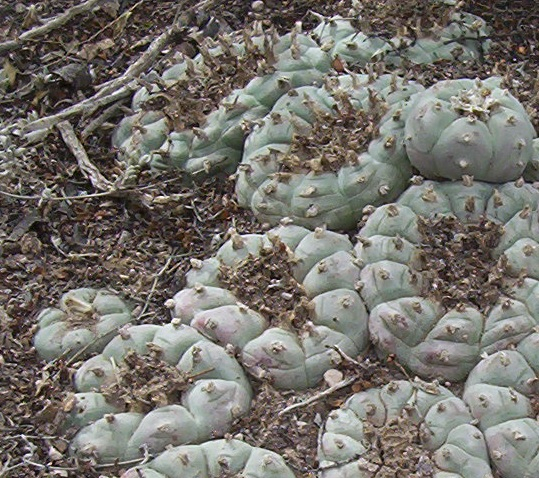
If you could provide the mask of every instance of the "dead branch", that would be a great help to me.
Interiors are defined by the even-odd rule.
[[[176,34],[182,31],[188,31],[186,27],[173,26],[155,39],[137,61],[132,64],[120,77],[98,86],[99,91],[92,96],[53,115],[38,119],[29,123],[24,127],[22,132],[26,140],[31,142],[34,137],[39,140],[44,136],[32,134],[34,132],[51,128],[61,121],[78,115],[87,116],[91,115],[98,109],[109,104],[122,99],[128,96],[134,91],[139,88],[139,84],[136,78],[150,67],[154,62],[165,46],[171,43]]]
[[[121,77],[115,79],[97,86],[98,93],[94,96],[98,98],[109,94],[141,75],[153,64],[157,57],[162,51],[173,39],[180,32],[187,32],[188,28],[183,26],[173,25],[158,37],[154,39],[147,49],[138,60],[133,63],[129,67]]]
[[[27,31],[23,33],[15,40],[0,43],[0,55],[21,48],[24,43],[46,34],[64,25],[76,16],[91,10],[100,0],[88,0],[78,5],[76,5],[70,8],[63,13],[53,18],[44,24]]]
[[[75,157],[82,173],[92,184],[97,190],[104,191],[109,191],[113,188],[113,184],[103,176],[97,167],[90,160],[84,147],[78,138],[71,124],[67,121],[62,121],[56,125],[61,134],[62,138]]]
[[[295,409],[303,407],[315,402],[323,398],[328,396],[337,391],[350,385],[355,382],[359,378],[356,376],[352,376],[341,381],[325,390],[310,397],[302,402],[296,403],[285,408],[278,413],[278,416],[281,416]]]
[[[48,130],[63,120],[79,115],[88,116],[92,114],[98,109],[109,104],[122,99],[128,96],[138,88],[138,83],[135,81],[106,96],[100,98],[95,95],[63,110],[53,115],[38,119],[27,124],[22,131],[24,139],[31,143],[41,140],[46,135]],[[35,132],[44,132],[40,135],[36,135]]]

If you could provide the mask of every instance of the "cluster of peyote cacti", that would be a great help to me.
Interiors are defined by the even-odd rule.
[[[147,324],[126,327],[97,355],[84,362],[75,375],[75,387],[80,392],[71,397],[66,426],[81,427],[70,445],[72,453],[103,463],[133,459],[143,456],[145,452],[159,453],[169,446],[198,443],[227,434],[232,421],[249,410],[252,393],[250,384],[243,370],[234,357],[223,348],[210,341],[193,328],[175,321],[163,326]],[[152,354],[151,360],[143,359]],[[140,380],[132,379],[140,374]]]
[[[105,290],[99,290],[88,288],[81,288],[67,292],[61,297],[58,308],[52,307],[42,310],[37,318],[38,329],[34,339],[34,345],[39,355],[44,359],[49,361],[63,357],[68,358],[76,355],[80,358],[101,352],[110,340],[118,333],[118,329],[132,321],[131,307],[115,294]]]
[[[324,427],[319,446],[320,478],[338,478],[410,477],[431,476],[438,478],[493,478],[484,435],[475,425],[475,419],[465,403],[446,388],[434,383],[416,382],[395,381],[379,389],[374,388],[351,396],[341,408],[330,413]]]
[[[196,177],[223,172],[234,172],[242,156],[243,144],[249,124],[265,116],[281,96],[292,89],[304,86],[321,85],[325,76],[335,73],[332,67],[334,59],[342,57],[349,63],[361,67],[378,57],[397,65],[400,58],[408,58],[417,63],[431,62],[443,58],[474,58],[489,45],[485,38],[485,26],[482,20],[464,13],[456,13],[445,24],[442,30],[413,41],[406,36],[398,35],[390,41],[364,36],[347,21],[337,18],[325,20],[311,32],[302,32],[298,29],[279,38],[274,31],[267,32],[257,29],[248,32],[240,38],[220,37],[216,44],[201,42],[199,54],[193,59],[186,58],[160,76],[155,74],[148,77],[150,85],[135,95],[133,102],[135,114],[123,120],[114,134],[113,145],[120,150],[122,157],[130,166],[137,167],[146,164],[158,169],[179,168]],[[161,110],[163,99],[168,106]],[[210,96],[212,105],[204,99]]]
[[[79,429],[70,446],[73,454],[102,464],[154,455],[152,460],[125,473],[122,477],[249,476],[254,478],[295,476],[279,455],[228,437],[233,421],[250,410],[253,377],[281,389],[305,390],[318,384],[326,371],[339,365],[344,357],[361,355],[372,343],[381,357],[390,357],[421,378],[466,382],[462,399],[437,382],[397,381],[353,395],[340,410],[331,412],[320,440],[320,478],[393,476],[450,478],[539,477],[539,426],[533,418],[539,371],[539,306],[539,190],[522,181],[539,179],[539,141],[523,106],[503,88],[501,78],[446,80],[427,88],[397,76],[350,73],[382,59],[387,66],[480,58],[488,47],[487,29],[482,19],[447,7],[439,20],[418,36],[412,28],[387,37],[370,33],[366,24],[338,17],[325,20],[309,34],[297,29],[282,37],[257,29],[234,39],[225,36],[200,45],[200,54],[147,78],[148,84],[133,97],[133,115],[121,121],[113,140],[128,165],[181,170],[194,177],[236,172],[239,204],[251,208],[260,221],[279,226],[263,234],[238,235],[234,230],[213,258],[192,261],[185,288],[167,302],[173,318],[169,325],[128,325],[132,312],[122,300],[107,292],[81,288],[64,295],[59,308],[41,312],[34,346],[44,359],[93,357],[84,362],[75,375],[76,392],[65,401],[65,429]],[[348,237],[327,229],[353,229],[360,219],[362,223],[355,247]],[[455,2],[427,2],[434,9]],[[414,168],[429,180],[412,177]]]
[[[530,333],[539,324],[539,318],[532,296],[539,279],[536,254],[539,233],[536,226],[539,191],[520,181],[497,186],[468,179],[464,182],[438,183],[427,181],[411,186],[395,203],[382,206],[369,215],[358,236],[359,240],[355,250],[361,273],[360,293],[370,313],[369,328],[372,341],[384,356],[394,354],[401,363],[418,375],[431,378],[440,377],[451,381],[464,379],[483,353],[491,353],[517,343]],[[435,249],[445,254],[432,256]],[[450,216],[451,222],[442,222]]]
[[[318,228],[313,232],[286,222],[264,234],[239,235],[235,233],[220,249],[215,257],[202,262],[195,261],[193,270],[187,275],[187,288],[177,293],[168,304],[175,318],[189,324],[211,339],[223,345],[236,347],[243,365],[253,376],[270,381],[277,388],[301,390],[316,385],[326,371],[338,363],[341,357],[333,347],[338,346],[345,354],[358,355],[368,346],[366,310],[355,287],[360,272],[353,263],[352,245],[346,236]],[[271,261],[277,255],[278,261]]]
[[[401,2],[388,3],[381,5],[377,2],[358,2],[356,17],[352,19],[339,17],[328,18],[313,30],[313,34],[322,46],[332,57],[342,59],[348,66],[364,66],[369,63],[382,61],[389,65],[394,66],[407,62],[418,64],[432,63],[441,60],[452,60],[465,61],[479,58],[487,52],[489,47],[489,29],[483,19],[474,15],[456,10],[452,5],[444,6],[442,2],[434,1],[416,5],[413,18],[417,20],[417,11],[425,8],[430,11],[424,12],[425,16],[430,18],[421,25],[405,25],[411,16],[409,12],[401,12],[404,18],[399,18],[398,9],[408,7]],[[375,10],[380,17],[380,10],[387,8],[386,17],[392,22],[398,23],[390,28],[386,25],[382,30],[386,32],[381,34],[372,31],[367,10]]]
[[[411,170],[403,144],[407,100],[420,90],[421,86],[390,75],[384,75],[375,79],[367,75],[346,75],[334,78],[322,88],[312,87],[299,88],[277,101],[270,113],[255,126],[246,140],[242,161],[239,167],[236,189],[240,205],[251,208],[259,220],[275,224],[283,217],[290,217],[297,224],[308,227],[325,224],[332,229],[348,229],[354,227],[361,216],[361,209],[368,204],[378,205],[395,199],[407,186]]]
[[[141,165],[146,164],[158,169],[178,168],[196,176],[203,176],[222,171],[233,173],[241,157],[246,124],[265,115],[277,99],[292,88],[321,82],[323,76],[330,68],[330,59],[318,46],[315,41],[295,30],[279,38],[274,31],[265,32],[259,29],[245,33],[243,39],[231,40],[225,37],[219,39],[219,44],[209,49],[203,42],[200,54],[193,59],[185,58],[183,62],[170,68],[148,89],[141,90],[133,99],[133,109],[140,112],[123,120],[113,136],[113,145],[119,149],[128,163]],[[159,98],[164,98],[169,105],[164,112],[159,110]],[[199,78],[199,83],[193,84],[193,78]],[[158,103],[152,109],[152,102]],[[208,95],[212,101],[208,103]]]
[[[353,395],[339,410],[330,412],[319,446],[320,478],[371,478],[375,476],[433,476],[437,478],[490,478],[497,476],[504,478],[531,478],[539,475],[539,424],[536,419],[533,398],[538,393],[539,355],[539,334],[533,333],[519,343],[516,348],[488,355],[469,373],[461,400],[436,383],[400,381]]]
[[[211,441],[200,445],[188,445],[171,448],[161,454],[156,458],[143,466],[134,468],[123,474],[121,478],[184,478],[194,476],[201,478],[220,478],[226,476],[240,476],[252,478],[294,478],[294,474],[287,466],[282,457],[273,452],[264,449],[253,447],[241,441],[229,439]]]

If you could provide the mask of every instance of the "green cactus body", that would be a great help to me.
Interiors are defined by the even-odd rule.
[[[44,360],[51,361],[62,356],[69,357],[76,355],[82,358],[101,351],[112,338],[117,334],[119,329],[132,320],[131,309],[123,300],[108,291],[85,288],[71,290],[60,298],[59,308],[48,308],[40,312],[37,318],[38,324],[38,330],[34,339],[34,345],[38,353]]]
[[[411,186],[395,203],[379,207],[367,217],[355,249],[355,263],[360,270],[359,291],[370,313],[369,328],[371,338],[383,357],[394,353],[400,362],[421,377],[456,381],[463,380],[479,360],[482,353],[493,353],[517,344],[531,333],[539,323],[539,311],[534,299],[537,285],[537,242],[539,234],[536,208],[539,192],[521,181],[497,186],[472,181],[468,178],[464,183],[436,183],[428,181]],[[488,219],[481,237],[500,227],[495,239],[481,246],[491,269],[479,287],[475,301],[468,277],[453,280],[453,292],[460,279],[463,289],[452,300],[433,277],[433,269],[445,270],[443,264],[463,270],[469,267],[465,262],[461,266],[449,251],[468,250],[466,231],[460,224],[475,225]],[[428,233],[444,220],[448,221],[449,233],[431,244]],[[446,251],[448,255],[429,262],[433,250]],[[434,221],[423,227],[424,220]]]
[[[123,410],[106,401],[105,397],[101,393],[95,392],[84,392],[82,393],[77,393],[68,398],[67,402],[65,407],[67,414],[63,424],[63,428],[81,428],[99,419],[108,414],[119,413]]]
[[[532,153],[532,158],[528,164],[524,172],[524,177],[526,181],[537,181],[539,178],[539,138],[535,138],[532,143],[533,152]]]
[[[174,447],[165,451],[145,465],[131,469],[124,473],[120,478],[184,478],[190,476],[196,476],[200,478],[218,478],[226,475],[231,476],[243,476],[251,478],[291,478],[295,476],[280,456],[273,452],[264,449],[252,447],[241,441],[230,439],[209,441],[200,445],[190,445]]]
[[[340,409],[332,411],[329,415],[322,433],[318,453],[320,464],[320,478],[367,478],[378,475],[387,476],[393,475],[414,476],[424,467],[436,478],[449,477],[458,478],[492,478],[485,438],[479,429],[473,425],[474,419],[465,403],[441,385],[420,382],[395,381],[379,389],[372,389],[352,395]]]
[[[280,97],[292,88],[313,84],[320,84],[323,76],[330,68],[330,57],[308,36],[295,31],[280,38],[260,32],[253,38],[243,38],[250,46],[240,44],[233,45],[222,43],[212,48],[202,47],[204,51],[192,60],[188,59],[168,69],[149,86],[142,89],[135,95],[132,106],[136,113],[122,121],[113,137],[113,145],[120,150],[121,156],[127,163],[137,166],[148,165],[155,169],[181,169],[196,177],[203,177],[220,172],[234,172],[241,157],[247,124],[263,117]],[[262,63],[242,69],[242,78],[250,71],[250,81],[241,80],[226,81],[224,87],[229,83],[238,85],[218,101],[218,106],[208,113],[186,112],[187,118],[180,118],[177,112],[165,113],[142,106],[163,96],[169,102],[171,96],[166,93],[167,88],[174,92],[174,88],[185,83],[184,89],[188,92],[193,89],[188,82],[194,77],[204,78],[212,75],[212,64],[223,55],[231,58],[258,54],[265,58]],[[258,68],[260,76],[255,76]],[[164,87],[165,93],[159,91]],[[205,89],[202,82],[200,88]]]
[[[465,175],[473,176],[477,180],[498,183],[503,183],[519,178],[533,157],[533,140],[536,135],[524,107],[506,90],[500,88],[501,79],[494,77],[481,81],[476,81],[465,79],[441,81],[415,97],[405,125],[405,140],[406,150],[412,164],[424,176],[430,179],[459,179]]]
[[[311,87],[299,88],[277,101],[270,114],[263,118],[247,138],[242,161],[238,169],[237,193],[240,205],[252,208],[259,220],[275,224],[284,216],[290,217],[296,224],[311,228],[325,223],[330,229],[352,228],[360,218],[361,209],[368,204],[381,204],[397,197],[404,189],[411,173],[405,152],[402,146],[406,101],[422,87],[403,83],[400,79],[385,75],[373,81],[366,75],[339,76],[323,88]],[[329,128],[341,128],[334,135],[343,134],[342,152],[336,145],[331,151],[314,154],[302,149],[298,137],[312,143],[316,134],[324,145],[323,132]],[[373,120],[376,125],[371,138],[358,139],[353,135],[373,127]],[[382,119],[372,120],[365,116],[363,124],[357,119],[363,115],[379,115]],[[336,167],[331,161],[345,161]],[[340,118],[334,126],[329,123]]]
[[[324,20],[312,32],[313,37],[319,42],[323,50],[328,51],[332,57],[337,57],[344,60],[349,64],[364,66],[373,61],[381,58],[391,50],[391,45],[387,42],[380,38],[365,35],[352,26],[351,22],[338,16]]]
[[[518,344],[515,349],[500,351],[485,357],[471,372],[466,382],[463,398],[468,404],[481,429],[484,434],[493,466],[503,478],[531,477],[539,475],[539,456],[538,452],[539,434],[539,424],[536,419],[532,401],[539,390],[538,384],[539,362],[539,334],[532,333]]]
[[[366,309],[355,287],[360,272],[353,264],[352,245],[346,236],[319,228],[312,232],[284,221],[281,225],[262,235],[239,235],[233,231],[231,238],[220,248],[215,257],[208,260],[210,264],[202,276],[205,261],[196,264],[197,268],[188,274],[188,282],[195,282],[194,288],[187,288],[177,293],[169,304],[174,318],[191,325],[206,336],[224,346],[234,346],[240,353],[243,364],[251,374],[259,378],[271,380],[275,387],[289,389],[303,389],[314,386],[328,369],[340,361],[339,354],[330,347],[336,345],[347,354],[356,355],[367,347]],[[205,279],[209,284],[224,283],[216,259],[224,267],[228,267],[225,277],[233,276],[242,266],[274,253],[284,253],[284,262],[290,262],[288,276],[277,277],[269,284],[268,295],[272,287],[283,283],[287,278],[297,284],[302,295],[294,298],[292,305],[299,307],[288,312],[277,310],[271,314],[262,302],[260,312],[248,307],[233,297],[230,291],[211,285],[207,286],[196,282]],[[215,300],[216,297],[226,297],[224,301]],[[266,271],[270,264],[261,269]]]
[[[83,426],[71,443],[71,452],[79,456],[91,457],[99,463],[106,463],[116,460],[132,459],[142,456],[144,449],[157,454],[169,446],[200,442],[227,433],[232,422],[249,410],[252,393],[249,382],[238,362],[221,347],[209,341],[194,329],[177,321],[163,326],[153,325],[138,325],[123,329],[120,334],[107,345],[101,354],[86,361],[76,373],[75,384],[80,393],[76,397],[78,401],[73,413],[80,409],[84,410],[80,416],[68,417],[67,426]],[[137,402],[137,390],[128,393],[135,393],[134,398],[121,399],[119,389],[113,388],[112,397],[107,388],[118,380],[119,370],[133,352],[143,357],[154,352],[158,358],[158,363],[168,364],[190,378],[181,386],[181,403],[166,403],[180,397],[179,390],[165,400],[163,393],[158,390],[150,396],[150,400],[156,400],[154,408],[147,411],[148,399]],[[126,407],[132,411],[123,412]]]
[[[446,25],[438,27],[420,38],[412,38],[398,34],[387,41],[378,36],[365,34],[354,27],[351,21],[338,17],[326,19],[313,30],[313,35],[325,50],[334,58],[339,58],[345,61],[349,66],[359,66],[363,67],[372,62],[382,61],[390,65],[399,65],[406,61],[418,64],[426,64],[441,60],[456,60],[463,61],[477,59],[487,52],[490,44],[488,39],[489,31],[484,20],[474,15],[463,12],[453,12]]]

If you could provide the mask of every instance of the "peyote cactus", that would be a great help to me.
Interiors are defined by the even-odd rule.
[[[182,89],[202,98],[206,96],[189,84],[192,77],[208,77],[214,81],[204,81],[198,86],[202,93],[218,89],[229,93],[215,99],[217,105],[188,105],[189,109],[182,111],[176,100],[171,100],[171,94],[159,95],[155,86],[150,94],[145,88],[133,99],[133,109],[139,109],[144,104],[163,96],[171,103],[164,111],[143,110],[131,117],[125,119],[115,132],[112,144],[122,151],[127,162],[138,164],[148,164],[157,169],[179,168],[195,176],[204,176],[222,171],[230,173],[235,170],[241,157],[246,122],[253,121],[265,115],[275,102],[289,89],[315,83],[321,83],[323,75],[330,69],[330,59],[311,38],[296,31],[279,38],[272,31],[267,34],[257,30],[255,38],[244,37],[244,43],[235,44],[225,37],[220,39],[220,44],[209,50],[202,44],[202,52],[193,60],[185,59],[184,63],[174,66],[165,72],[160,80],[174,95],[174,89]],[[224,64],[233,63],[230,68],[239,72],[230,82],[230,72],[217,69],[215,57],[222,60]],[[219,70],[223,76],[216,75],[215,70]],[[187,93],[180,91],[182,98]],[[189,115],[187,121],[183,115]]]
[[[444,387],[434,383],[397,381],[380,388],[358,393],[349,398],[342,408],[329,413],[319,445],[320,478],[373,478],[379,476],[411,477],[430,476],[437,478],[493,478],[489,461],[484,435],[475,425],[475,419],[465,403]]]
[[[253,447],[241,441],[230,439],[212,441],[199,445],[190,445],[171,448],[165,451],[145,465],[128,470],[120,478],[184,478],[194,476],[201,478],[219,478],[225,476],[242,476],[252,478],[294,478],[294,474],[286,465],[282,457],[271,451]]]
[[[332,58],[338,58],[345,61],[349,66],[362,66],[375,61],[383,61],[389,65],[395,66],[407,61],[416,64],[424,64],[442,60],[456,60],[463,61],[480,58],[488,49],[490,42],[488,38],[489,30],[484,20],[474,15],[464,12],[453,12],[449,14],[445,25],[434,25],[430,32],[423,32],[423,36],[414,38],[401,34],[385,39],[379,36],[358,30],[356,21],[335,17],[326,19],[313,30],[313,35],[319,42],[324,50],[328,52]]]
[[[193,260],[184,288],[166,303],[172,314],[171,324],[128,326],[132,311],[115,295],[89,289],[73,290],[62,298],[60,308],[41,312],[34,346],[45,360],[96,354],[81,365],[75,376],[76,393],[66,398],[64,430],[79,429],[70,446],[71,454],[102,464],[144,459],[144,463],[124,473],[121,478],[228,477],[294,477],[281,456],[230,437],[231,424],[251,409],[252,384],[247,374],[278,389],[304,390],[317,384],[328,370],[364,352],[372,342],[381,356],[394,359],[422,378],[465,382],[462,399],[437,382],[398,381],[354,395],[329,416],[319,440],[319,478],[349,477],[530,478],[539,476],[539,426],[534,418],[539,368],[539,208],[539,191],[523,181],[539,179],[539,141],[523,106],[501,87],[501,78],[443,81],[428,89],[395,75],[375,75],[371,61],[404,67],[444,60],[468,61],[480,58],[489,47],[485,22],[475,16],[449,9],[424,32],[421,25],[386,35],[371,32],[360,14],[354,22],[338,17],[325,20],[309,34],[298,27],[285,36],[261,30],[201,43],[199,54],[167,69],[162,75],[152,72],[132,102],[133,115],[121,121],[112,141],[128,167],[181,170],[192,178],[236,172],[239,205],[251,208],[260,221],[278,226],[264,234],[239,235],[231,229],[229,240],[209,260]],[[347,236],[327,229],[353,229],[361,219],[362,225],[355,248]],[[463,180],[439,183],[415,177],[406,192],[414,167],[430,179]],[[377,1],[351,2],[354,8]],[[455,5],[453,0],[426,3]]]
[[[493,478],[531,478],[539,475],[539,424],[535,418],[533,398],[539,390],[539,333],[531,333],[513,349],[500,351],[484,357],[469,374],[461,401],[446,389],[434,383],[394,381],[380,389],[373,389],[353,395],[341,408],[330,413],[320,443],[319,453],[321,478],[343,477],[350,478],[364,478],[378,476],[423,476],[423,472],[435,478]]]
[[[83,358],[97,352],[101,352],[108,342],[118,333],[118,329],[132,320],[131,307],[116,295],[108,291],[88,288],[82,288],[69,291],[62,296],[59,302],[59,308],[51,307],[40,312],[37,318],[38,324],[38,330],[34,339],[34,345],[38,353],[44,360],[51,361],[62,356],[67,357],[77,356]]]
[[[493,466],[499,473],[502,478],[531,478],[539,475],[539,424],[536,418],[535,400],[539,391],[539,334],[533,333],[520,342],[515,349],[501,351],[486,357],[472,370],[466,382],[463,398],[468,404],[481,429],[484,434]]]
[[[368,204],[382,204],[395,198],[405,189],[411,172],[403,144],[403,128],[406,117],[406,103],[411,96],[423,88],[418,85],[387,74],[375,79],[365,75],[346,75],[334,79],[323,88],[305,87],[293,90],[276,103],[270,113],[258,123],[246,140],[242,162],[239,167],[236,190],[240,205],[252,208],[259,220],[275,224],[283,217],[290,217],[296,224],[311,228],[323,224],[332,229],[353,228],[361,216],[361,209]]]
[[[76,415],[70,413],[66,426],[83,426],[71,442],[71,452],[79,456],[91,458],[100,464],[140,457],[144,452],[159,453],[168,446],[202,442],[210,438],[222,436],[227,432],[233,420],[249,410],[252,392],[249,382],[237,360],[221,347],[209,341],[194,329],[174,321],[164,326],[146,324],[124,328],[104,349],[102,353],[84,362],[75,375],[75,384],[80,393],[73,396]]]
[[[242,37],[220,36],[215,43],[209,40],[199,41],[200,52],[194,59],[184,58],[182,62],[170,68],[160,77],[155,73],[148,75],[149,85],[140,90],[133,99],[134,114],[121,122],[114,135],[113,143],[126,163],[135,169],[147,164],[156,169],[178,168],[196,177],[224,172],[231,173],[235,171],[242,155],[243,143],[249,126],[268,114],[275,102],[291,89],[323,84],[325,78],[334,73],[333,62],[337,57],[355,65],[364,66],[373,59],[382,59],[394,65],[405,59],[418,63],[432,62],[439,59],[460,60],[478,57],[488,46],[484,21],[472,15],[457,12],[439,29],[435,28],[425,37],[414,39],[399,35],[388,41],[359,32],[349,21],[338,18],[327,19],[311,32],[303,33],[299,27],[289,34],[280,37],[272,30],[266,32],[257,26],[253,31],[246,31]],[[319,106],[327,111],[327,104]],[[337,185],[346,189],[347,185]]]
[[[263,234],[241,236],[233,232],[231,239],[220,248],[215,257],[206,261],[193,263],[194,268],[187,276],[187,288],[177,293],[169,303],[174,317],[192,326],[208,337],[224,346],[233,346],[238,349],[243,364],[253,376],[271,381],[275,387],[301,390],[313,386],[322,378],[324,372],[340,360],[340,355],[330,347],[336,345],[347,354],[356,355],[365,349],[368,343],[366,310],[355,288],[359,271],[353,264],[352,245],[346,236],[318,228],[314,232],[286,223]]]
[[[430,179],[460,179],[465,175],[473,176],[477,180],[500,183],[518,179],[533,157],[533,140],[536,134],[524,108],[508,91],[500,87],[501,79],[494,77],[476,81],[464,79],[441,81],[415,97],[405,124],[405,140],[406,150],[412,164],[424,176]]]
[[[369,327],[371,338],[383,356],[394,354],[401,363],[422,377],[462,381],[478,361],[481,353],[490,353],[518,343],[539,325],[539,314],[533,298],[539,278],[536,254],[539,233],[536,226],[539,191],[520,181],[499,186],[474,182],[468,177],[464,184],[424,182],[412,186],[393,204],[382,206],[370,214],[359,234],[355,252],[361,272],[360,293],[370,312]]]

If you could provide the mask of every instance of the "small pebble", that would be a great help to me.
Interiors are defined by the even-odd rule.
[[[264,7],[265,6],[263,1],[259,0],[257,0],[252,3],[251,8],[253,12],[258,12],[256,13],[263,11]]]

